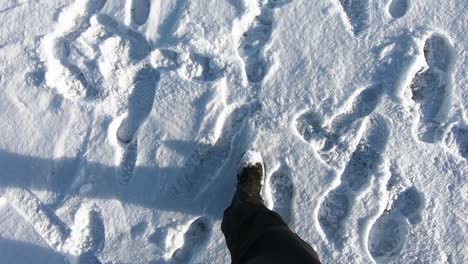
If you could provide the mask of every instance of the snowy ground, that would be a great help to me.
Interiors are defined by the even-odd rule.
[[[281,214],[293,230],[313,246],[324,263],[468,263],[468,118],[467,57],[468,2],[464,0],[262,0],[1,0],[0,5],[0,119],[0,263],[206,263],[229,263],[230,259],[220,228],[223,210],[227,207],[234,191],[237,161],[248,147],[262,151],[268,175],[263,194],[267,205]]]

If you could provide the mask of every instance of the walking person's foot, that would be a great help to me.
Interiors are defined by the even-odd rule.
[[[263,204],[263,200],[261,196],[261,193],[263,185],[265,170],[263,159],[260,153],[252,150],[248,150],[242,157],[239,163],[237,181],[237,190],[234,199],[235,202],[244,202],[259,203]]]

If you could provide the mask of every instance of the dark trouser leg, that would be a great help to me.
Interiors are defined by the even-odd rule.
[[[228,249],[230,250],[233,263],[258,263],[319,263],[317,255],[313,249],[288,228],[286,224],[278,214],[268,209],[263,205],[263,201],[259,197],[251,197],[242,200],[238,199],[239,194],[236,192],[232,205],[224,211],[224,217],[221,228],[225,236]]]

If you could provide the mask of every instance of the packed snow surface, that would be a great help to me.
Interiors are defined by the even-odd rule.
[[[234,192],[238,162],[248,148],[261,152],[267,172],[263,194],[267,206],[281,214],[290,227],[315,248],[323,263],[468,263],[468,101],[468,34],[468,0],[403,0],[1,0],[0,5],[0,119],[0,263],[230,263],[230,258],[219,224]]]

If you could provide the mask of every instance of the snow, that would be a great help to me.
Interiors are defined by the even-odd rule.
[[[0,1],[1,25],[0,44],[0,136],[0,263],[229,263],[230,259],[219,224],[235,190],[237,168],[243,154],[250,148],[259,152],[250,158],[265,161],[266,177],[262,194],[268,207],[278,212],[293,230],[316,249],[323,263],[468,263],[467,233],[468,197],[467,36],[467,1],[405,0],[368,1],[309,0],[97,0],[27,1]]]
[[[260,152],[253,150],[249,149],[243,154],[239,162],[239,167],[238,172],[243,168],[253,165],[258,164],[263,164],[263,159]]]

